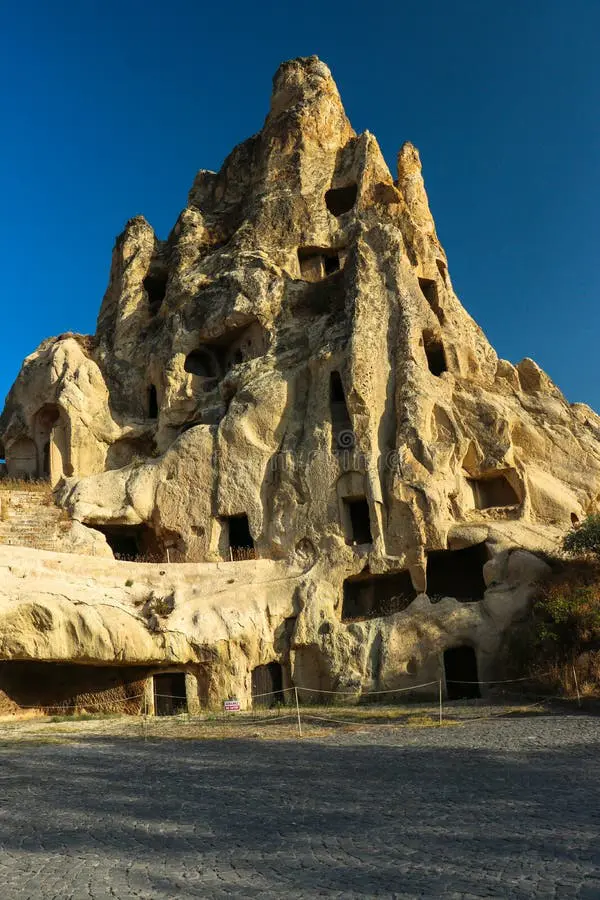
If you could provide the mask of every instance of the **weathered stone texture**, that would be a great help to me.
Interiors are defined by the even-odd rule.
[[[600,418],[584,404],[571,405],[531,359],[514,366],[499,358],[453,292],[448,266],[429,208],[416,147],[406,143],[400,151],[395,181],[372,134],[354,134],[327,66],[313,57],[284,63],[275,76],[271,106],[262,131],[233,150],[219,173],[199,171],[185,209],[165,242],[141,216],[130,221],[114,247],[110,278],[93,340],[70,334],[46,341],[25,361],[0,421],[9,473],[50,474],[59,504],[80,524],[102,527],[115,548],[120,534],[142,543],[147,551],[211,574],[200,565],[223,561],[223,575],[236,565],[236,604],[207,573],[203,590],[178,599],[159,637],[118,605],[103,606],[95,581],[88,594],[95,622],[73,627],[70,643],[49,642],[46,658],[198,663],[197,646],[210,646],[230,663],[213,668],[219,689],[248,692],[251,667],[278,658],[299,678],[363,689],[438,677],[444,648],[464,642],[476,648],[481,668],[490,667],[507,627],[527,610],[529,590],[541,563],[524,551],[551,547],[570,524],[597,509],[600,490]],[[342,621],[343,582],[369,567],[370,575],[409,572],[415,599],[402,611],[349,623]],[[482,545],[496,574],[483,595],[449,599],[461,591],[451,576],[437,604],[428,595],[428,554]],[[2,595],[15,616],[34,603],[52,611],[53,621],[72,621],[74,594],[32,600],[21,583]],[[0,613],[0,638],[4,656],[37,656],[37,627],[22,624],[28,643],[19,650],[6,638],[5,612]],[[106,562],[106,576],[116,591],[122,564]],[[295,618],[287,645],[280,632],[285,618]],[[261,561],[227,562],[233,556],[252,556],[251,543]],[[251,595],[259,571],[271,573]]]

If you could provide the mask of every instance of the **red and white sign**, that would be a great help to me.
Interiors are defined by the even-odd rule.
[[[224,710],[228,712],[235,712],[240,711],[241,708],[240,701],[236,699],[230,699],[224,701]]]

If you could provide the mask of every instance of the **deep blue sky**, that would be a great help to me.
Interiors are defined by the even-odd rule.
[[[393,171],[400,143],[410,138],[420,149],[431,204],[457,293],[502,356],[514,362],[532,355],[572,400],[585,401],[600,409],[598,362],[600,275],[597,247],[600,240],[600,4],[595,0],[428,0],[424,2],[239,2],[202,4],[195,0],[52,0],[3,4],[0,38],[0,114],[3,127],[0,148],[2,307],[0,397],[6,393],[23,359],[43,338],[69,330],[91,332],[107,281],[113,240],[129,217],[143,213],[163,238],[173,225],[198,167],[216,169],[234,145],[260,129],[268,108],[272,75],[282,59],[316,53],[331,67],[354,128],[374,132]]]

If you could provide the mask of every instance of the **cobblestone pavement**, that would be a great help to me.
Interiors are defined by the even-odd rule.
[[[546,716],[475,723],[441,729],[367,729],[362,733],[334,732],[302,741],[219,740],[123,740],[105,737],[55,743],[0,743],[0,900],[71,900],[209,898],[368,898],[600,898],[599,784],[600,719],[585,715]]]

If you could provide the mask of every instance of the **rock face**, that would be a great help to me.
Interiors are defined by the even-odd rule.
[[[115,555],[163,559],[199,587],[181,592],[159,623],[121,610],[124,563],[97,562],[119,597],[105,606],[99,584],[88,590],[94,621],[78,626],[77,588],[67,580],[57,601],[46,575],[47,593],[10,578],[0,597],[0,654],[6,658],[205,667],[200,695],[211,700],[226,692],[250,696],[252,669],[272,662],[283,665],[283,680],[314,689],[382,689],[440,678],[446,649],[463,645],[475,649],[480,672],[490,673],[507,628],[527,611],[529,588],[544,566],[528,551],[551,546],[570,525],[597,508],[600,491],[600,418],[584,404],[571,405],[531,359],[516,366],[500,359],[453,293],[447,259],[436,234],[414,145],[401,147],[394,180],[371,133],[354,134],[327,66],[313,57],[285,62],[275,75],[271,106],[262,131],[233,150],[218,173],[199,171],[185,207],[166,242],[159,240],[143,217],[133,218],[117,241],[95,336],[64,335],[44,342],[24,363],[0,421],[9,475],[49,476],[58,502],[76,522],[102,532]],[[33,610],[43,608],[70,640],[40,633]],[[221,579],[235,569],[235,590],[221,587]],[[100,534],[87,552],[109,552]],[[159,567],[144,565],[145,580]]]

